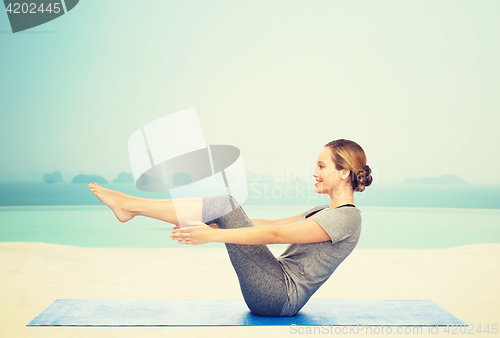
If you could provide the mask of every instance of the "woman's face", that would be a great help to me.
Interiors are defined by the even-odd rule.
[[[344,174],[344,178],[349,175],[348,170],[337,171],[334,164],[331,160],[331,151],[329,147],[325,147],[319,155],[317,161],[316,168],[313,174],[317,181],[315,185],[315,191],[318,193],[325,193],[331,196],[331,195],[337,187],[339,187],[342,180]]]

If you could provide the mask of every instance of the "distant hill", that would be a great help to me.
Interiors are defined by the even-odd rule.
[[[133,175],[132,173],[120,172],[117,177],[113,180],[113,183],[134,183]]]
[[[55,183],[64,182],[64,180],[63,180],[60,172],[58,171],[56,171],[50,174],[45,174],[43,178],[43,182],[46,183]]]
[[[89,175],[81,174],[74,177],[71,183],[84,183],[86,184],[95,182],[99,184],[108,183],[108,182],[104,177],[97,175]]]
[[[422,177],[417,179],[413,178],[405,178],[402,184],[440,184],[444,185],[453,184],[458,184],[460,185],[467,184],[462,178],[457,175],[446,174],[439,177]]]

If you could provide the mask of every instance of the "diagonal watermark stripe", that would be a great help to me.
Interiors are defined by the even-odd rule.
[[[139,190],[154,192],[162,192],[169,191],[175,206],[175,199],[223,195],[231,195],[241,206],[248,197],[248,191],[246,174],[240,150],[234,146],[226,145],[213,145],[207,146],[195,108],[194,107],[165,116],[149,123],[131,135],[128,142],[129,156],[135,184]],[[178,215],[179,220],[186,218]]]
[[[74,8],[78,4],[79,0],[53,0],[49,1],[45,0],[36,0],[22,1],[4,0],[5,10],[6,10],[13,33],[29,29],[43,24],[58,18]]]

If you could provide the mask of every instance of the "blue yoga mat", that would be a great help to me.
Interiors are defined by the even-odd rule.
[[[243,300],[133,300],[111,299],[58,299],[30,322],[27,326],[252,326],[269,325],[273,326],[284,325],[317,326],[354,326],[358,325],[377,326],[427,326],[466,325],[446,310],[430,300],[354,300],[316,299],[312,298],[294,317],[266,317],[251,313]]]

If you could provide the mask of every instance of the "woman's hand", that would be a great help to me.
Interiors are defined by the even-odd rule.
[[[213,229],[218,229],[218,227],[216,223],[212,223],[214,224],[207,225]],[[178,225],[177,225],[172,229],[180,229],[182,228]]]
[[[210,242],[210,232],[215,229],[213,226],[217,227],[214,223],[210,226],[198,221],[186,220],[188,224],[193,225],[192,227],[182,228],[179,226],[174,227],[173,232],[169,235],[173,240],[177,240],[179,244],[185,244],[198,245]]]

